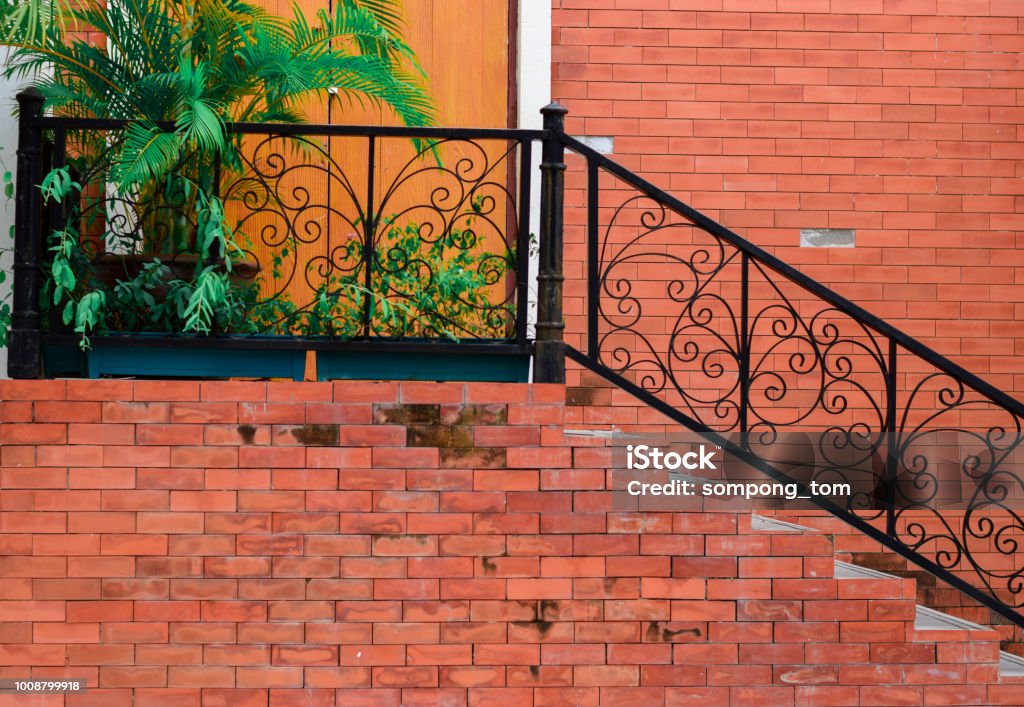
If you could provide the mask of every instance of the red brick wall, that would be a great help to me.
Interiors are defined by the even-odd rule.
[[[614,158],[864,307],[920,338],[1008,392],[1024,392],[1019,341],[1024,331],[1024,286],[1016,272],[1024,260],[1018,247],[1022,232],[1024,156],[1020,142],[1024,103],[1024,5],[1014,0],[914,0],[837,3],[831,0],[554,0],[554,96],[568,107],[571,133],[615,136]],[[857,248],[799,248],[799,228],[856,228]],[[583,211],[570,212],[568,240],[581,245]],[[582,183],[570,173],[570,199]],[[570,296],[582,297],[582,290],[569,283]],[[573,260],[581,263],[583,250],[577,244]]]
[[[85,695],[36,699],[0,696],[0,705],[179,707],[325,705],[803,704],[1013,704],[1020,686],[997,684],[995,633],[913,631],[913,580],[833,580],[833,548],[829,536],[752,532],[747,514],[638,512],[616,509],[606,488],[610,449],[562,437],[564,391],[560,386],[392,383],[227,383],[99,381],[1,382],[0,395],[0,676],[85,677],[93,689]]]

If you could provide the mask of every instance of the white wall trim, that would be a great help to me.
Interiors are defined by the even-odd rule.
[[[550,0],[519,0],[516,77],[517,81],[517,127],[527,129],[538,129],[543,125],[539,110],[551,101],[552,13]]]
[[[16,174],[16,157],[18,126],[14,114],[16,102],[15,98],[19,87],[18,83],[12,79],[5,79],[0,75],[0,174],[6,171]],[[0,270],[6,271],[8,276],[5,282],[0,285],[0,300],[10,303],[13,269],[13,240],[10,235],[14,220],[14,199],[9,199],[0,192]],[[7,348],[0,348],[0,379],[7,378]],[[8,50],[0,47],[0,69],[8,65]]]
[[[516,86],[517,98],[516,127],[524,129],[541,129],[542,117],[539,110],[551,101],[552,9],[550,0],[519,0],[518,7]],[[531,209],[528,227],[529,233],[538,234],[540,225],[540,144],[534,147],[530,199]],[[531,332],[535,330],[536,318],[538,260],[535,254],[530,259],[528,325]]]

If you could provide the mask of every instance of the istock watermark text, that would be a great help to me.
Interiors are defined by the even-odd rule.
[[[718,447],[712,448],[702,444],[697,451],[692,451],[681,454],[674,452],[665,453],[658,448],[645,445],[630,445],[626,446],[627,454],[627,468],[631,470],[677,470],[681,468],[689,470],[718,470],[713,458],[716,451],[720,451]]]

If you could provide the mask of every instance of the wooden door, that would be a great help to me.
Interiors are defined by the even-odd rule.
[[[425,81],[437,108],[437,126],[506,128],[509,114],[509,0],[405,0],[406,40],[416,52],[427,77]],[[367,138],[331,137],[312,141],[323,154],[289,155],[288,160],[304,160],[311,170],[296,170],[275,187],[283,194],[301,193],[300,201],[309,207],[295,212],[289,228],[297,235],[282,268],[282,278],[275,283],[263,282],[263,294],[284,293],[299,307],[311,300],[318,284],[331,274],[343,274],[352,263],[346,247],[362,230],[356,216],[369,197],[368,171],[369,145]],[[431,175],[424,174],[407,183],[402,177],[418,170],[431,157],[419,157],[408,139],[386,138],[375,140],[374,213],[378,219],[402,216],[406,225],[419,217],[421,223],[436,215],[423,213],[423,205],[431,203]],[[304,108],[310,122],[352,125],[400,125],[392,110],[317,96]],[[508,185],[508,144],[495,142],[476,146],[449,144],[437,152],[444,165],[455,165],[468,154],[477,164],[486,163],[498,182]],[[281,249],[281,239],[250,236],[250,249],[262,265],[271,262]],[[292,0],[260,0],[267,9],[281,16],[291,15]],[[330,0],[298,0],[299,7],[310,17]],[[263,221],[272,222],[273,216],[261,216],[248,222],[248,231],[262,233]],[[503,222],[508,211],[508,202],[497,205],[491,221]],[[404,185],[398,190],[391,188],[397,180]]]
[[[427,84],[438,106],[438,126],[503,128],[508,126],[509,31],[508,20],[508,0],[405,0],[406,40],[415,51],[427,75]],[[390,113],[384,114],[374,109],[332,106],[329,121],[336,124],[365,124],[398,125],[397,119]],[[311,5],[325,0],[300,0]],[[281,2],[285,0],[265,0],[265,2]]]

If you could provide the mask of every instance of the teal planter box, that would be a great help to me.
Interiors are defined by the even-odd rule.
[[[306,351],[295,349],[270,349],[212,346],[203,346],[193,342],[182,341],[173,346],[111,345],[95,342],[93,348],[84,353],[75,346],[59,345],[43,346],[43,357],[47,377],[68,377],[83,376],[94,379],[104,376],[132,376],[158,378],[223,378],[242,377],[265,378],[290,378],[296,381],[304,380]]]
[[[85,377],[87,369],[87,361],[86,354],[76,345],[44,345],[42,349],[43,359],[43,370],[46,377],[51,378],[76,377]]]
[[[343,379],[383,380],[458,381],[475,382],[528,382],[530,355],[522,353],[482,354],[439,352],[360,352],[318,351],[317,356],[317,372],[319,381]]]
[[[301,350],[276,350],[187,347],[175,348],[111,347],[93,349],[88,354],[88,378],[98,378],[104,375],[182,378],[187,377],[216,378],[245,377],[270,378],[291,378],[296,381],[303,381],[305,366],[305,352]]]

